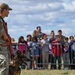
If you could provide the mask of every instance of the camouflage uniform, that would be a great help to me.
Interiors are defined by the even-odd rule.
[[[60,36],[61,35],[56,35],[56,39],[57,37],[61,37],[60,38],[61,43],[63,43],[65,38],[66,37],[62,35]]]
[[[3,44],[7,41],[3,40],[2,35],[2,33],[6,33],[6,32],[3,26],[3,21],[0,17],[0,75],[8,75],[8,71],[9,67],[8,68],[9,62],[8,54],[9,52],[8,46],[5,46],[5,47],[1,45]]]

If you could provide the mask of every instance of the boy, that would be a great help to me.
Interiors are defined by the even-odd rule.
[[[75,60],[75,41],[73,36],[69,36],[71,37],[70,38],[69,37],[70,41],[69,47],[70,45],[69,50],[70,62],[70,69],[75,69],[75,64],[74,66]]]
[[[60,41],[60,37],[59,36],[55,38],[57,39],[53,41],[52,44],[52,49],[53,57],[53,61],[54,69],[56,69],[56,62],[58,59],[58,69],[61,69],[61,46]]]
[[[63,51],[63,57],[64,67],[65,71],[67,69],[69,69],[69,45],[67,36],[64,40]]]

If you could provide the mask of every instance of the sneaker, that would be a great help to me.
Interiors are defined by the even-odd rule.
[[[64,70],[68,70],[70,68],[66,67],[65,66]]]

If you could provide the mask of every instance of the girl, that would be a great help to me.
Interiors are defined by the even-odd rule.
[[[43,65],[43,69],[46,69],[44,68],[48,69],[48,65],[49,53],[49,46],[47,36],[46,34],[43,34],[43,39],[41,40],[42,46],[41,44],[42,52],[42,57]]]
[[[38,68],[37,65],[39,53],[39,45],[37,44],[38,42],[37,37],[33,37],[32,40],[32,49],[31,56],[33,56],[34,62],[33,61],[34,65],[34,69],[37,69]]]
[[[34,30],[32,36],[35,37],[36,36],[37,38],[37,32],[38,31]]]
[[[69,46],[68,39],[67,36],[64,40],[63,51],[64,49],[63,54],[63,59],[64,65],[64,69],[69,69]]]
[[[28,50],[27,55],[28,53],[28,57],[32,59],[33,58],[29,55],[31,55],[31,51],[32,45],[31,47],[32,43],[32,37],[29,33],[26,38],[27,38]],[[31,62],[27,62],[28,66],[28,69],[32,69],[32,60]]]
[[[20,36],[18,42],[19,46],[18,44],[18,48],[21,53],[22,55],[23,53],[23,55],[27,53],[27,48],[28,46],[26,41],[25,41],[23,36]],[[23,63],[21,67],[23,69],[25,69],[25,64]],[[26,65],[26,70],[28,66],[29,65]]]
[[[51,68],[49,69],[54,69],[53,60],[54,60],[52,54],[52,47],[51,49],[52,45],[51,46],[52,42],[57,38],[55,38],[55,34],[53,30],[52,30],[50,34],[49,45],[49,60],[51,63]]]
[[[19,50],[23,55],[23,51],[25,51],[26,53],[27,47],[28,46],[26,41],[25,41],[23,36],[20,36],[18,42],[19,45],[18,46]]]

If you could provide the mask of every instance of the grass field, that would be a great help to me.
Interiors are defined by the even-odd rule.
[[[21,75],[75,75],[75,70],[22,70]]]

